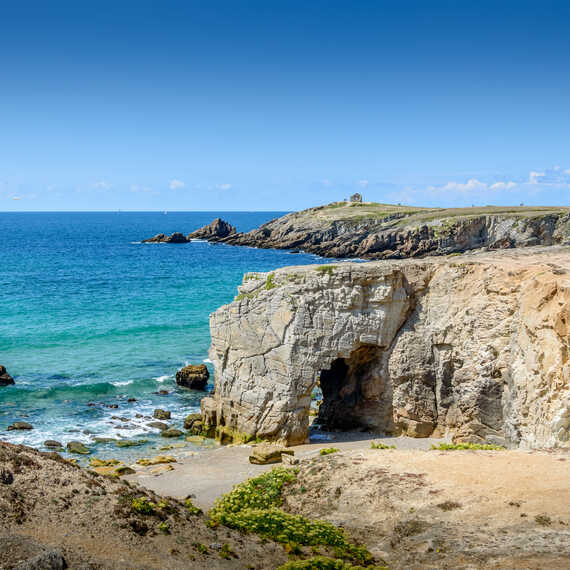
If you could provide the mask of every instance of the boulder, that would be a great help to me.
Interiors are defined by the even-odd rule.
[[[199,413],[192,413],[194,414],[190,414],[185,418],[184,423],[184,429],[186,430],[190,430],[195,422],[197,422],[201,421],[201,414]]]
[[[149,428],[150,427],[162,431],[169,429],[169,427],[166,423],[158,421],[154,421],[147,424]]]
[[[216,218],[209,224],[187,235],[187,240],[196,239],[203,239],[213,241],[227,237],[236,233],[236,228],[220,218]]]
[[[0,366],[0,386],[6,386],[15,384],[15,383],[13,379],[7,372],[5,367],[1,365]]]
[[[90,454],[91,452],[82,442],[76,441],[71,441],[67,443],[67,448],[68,452],[72,453],[81,454]]]
[[[253,452],[249,458],[250,463],[254,464],[263,465],[282,462],[282,454],[290,455],[294,455],[294,451],[287,448],[274,445],[270,445],[264,444],[265,445],[260,445],[254,448]]]
[[[179,437],[183,435],[183,433],[181,430],[173,428],[169,428],[169,429],[164,430],[161,432],[161,436],[164,437],[170,438]]]
[[[153,415],[154,418],[161,420],[166,420],[171,418],[171,413],[172,412],[161,409],[155,409]]]
[[[9,431],[18,430],[32,430],[33,426],[29,423],[27,422],[17,421],[12,424],[12,425],[8,426],[7,430]]]
[[[209,372],[205,364],[198,365],[188,365],[176,372],[176,382],[178,385],[192,389],[204,390],[209,378]]]
[[[53,440],[47,440],[45,441],[44,442],[44,446],[48,448],[60,449],[64,447],[63,446],[59,441]]]

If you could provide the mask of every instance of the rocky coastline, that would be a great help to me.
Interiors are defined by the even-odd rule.
[[[302,251],[329,258],[358,258],[370,260],[389,259],[401,259],[431,255],[445,255],[477,249],[501,249],[570,243],[570,208],[526,207],[497,207],[449,209],[416,208],[370,203],[347,203],[341,202],[289,214],[271,221],[247,233],[239,233],[226,222],[218,218],[208,225],[186,236],[180,233],[170,235],[158,234],[144,242],[185,243],[196,238],[230,245]]]

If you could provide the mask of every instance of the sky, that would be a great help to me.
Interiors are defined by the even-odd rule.
[[[295,210],[344,199],[358,190],[369,201],[435,206],[531,204],[570,204],[570,2],[563,0],[455,0],[298,0],[135,0],[0,0],[0,210]]]

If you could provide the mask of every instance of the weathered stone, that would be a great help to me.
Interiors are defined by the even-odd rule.
[[[570,365],[566,360],[570,322],[570,288],[565,272],[570,269],[570,255],[566,248],[555,247],[491,252],[456,258],[438,258],[358,264],[344,263],[325,268],[312,266],[280,269],[272,273],[270,289],[264,275],[244,282],[249,294],[211,314],[211,357],[215,370],[215,396],[202,399],[203,424],[218,425],[220,434],[232,432],[295,445],[308,439],[310,396],[319,379],[324,398],[316,422],[331,429],[365,429],[388,434],[405,434],[418,437],[443,436],[459,441],[490,442],[526,447],[570,446]]]
[[[194,414],[190,414],[185,418],[184,423],[184,429],[189,430],[190,430],[195,422],[197,422],[201,421],[201,414],[199,413],[192,413]]]
[[[0,366],[0,386],[6,386],[15,384],[14,380],[7,372],[5,367],[1,365]]]
[[[21,421],[17,421],[12,424],[12,425],[8,426],[7,430],[9,431],[16,430],[32,430],[33,428],[32,424],[25,422]]]
[[[2,467],[0,467],[0,483],[6,485],[10,485],[13,483],[14,479],[13,474],[9,469]]]
[[[172,456],[164,455],[160,455],[149,459],[145,458],[137,459],[136,463],[144,466],[164,464],[171,463],[175,463],[176,459]]]
[[[58,449],[63,448],[63,444],[60,442],[56,440],[48,440],[44,441],[44,446],[48,448],[54,448]]]
[[[264,444],[265,445],[260,445],[254,448],[252,453],[249,458],[249,463],[262,465],[282,462],[282,454],[293,455],[294,451],[283,447]]]
[[[171,412],[169,411],[164,410],[160,409],[155,409],[153,415],[154,418],[161,420],[167,419],[171,419]]]
[[[90,454],[91,452],[82,442],[76,441],[72,441],[68,442],[66,447],[67,447],[68,452],[73,453],[87,455],[85,454]]]
[[[205,364],[198,365],[188,365],[176,372],[176,384],[193,389],[203,390],[208,382],[209,376],[209,372]]]
[[[171,428],[164,430],[161,432],[161,436],[167,438],[172,438],[179,437],[183,435],[183,433],[181,430],[174,428]]]
[[[218,239],[227,237],[236,233],[236,228],[232,226],[227,222],[219,218],[216,218],[209,224],[187,235],[187,240],[196,239],[206,239],[210,241],[215,241]]]
[[[154,421],[147,424],[150,427],[163,431],[169,428],[168,424],[158,421]]]

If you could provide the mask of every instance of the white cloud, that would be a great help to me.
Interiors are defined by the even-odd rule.
[[[170,189],[173,190],[186,187],[185,186],[185,184],[183,181],[176,179],[174,179],[170,181],[169,186]]]
[[[527,181],[531,184],[536,184],[540,182],[540,178],[544,178],[546,176],[545,172],[541,172],[531,171],[529,174],[529,181]]]
[[[232,186],[233,185],[226,183],[222,183],[224,184],[218,184],[216,187],[217,189],[222,190],[229,190]]]
[[[111,188],[111,184],[103,180],[95,182],[92,186],[93,188],[103,190],[107,190]]]
[[[364,179],[359,181],[359,185],[363,188],[366,188],[368,186],[369,182],[368,180]]]
[[[515,182],[511,181],[507,182],[497,182],[493,184],[488,187],[492,190],[509,190],[514,188],[518,185]]]
[[[479,180],[475,178],[473,178],[464,183],[460,182],[451,181],[440,187],[430,186],[427,190],[443,192],[473,192],[491,190],[510,190],[518,186],[514,181],[502,182],[497,182],[490,184]]]

